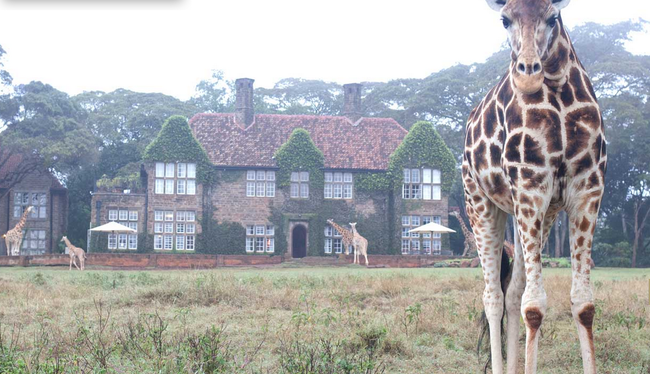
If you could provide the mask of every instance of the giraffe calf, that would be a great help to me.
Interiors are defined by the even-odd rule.
[[[85,270],[85,264],[86,254],[84,250],[71,244],[71,243],[66,236],[63,236],[61,241],[65,243],[69,251],[70,261],[70,266],[69,270],[71,270],[73,263],[78,270]],[[78,266],[75,259],[79,259],[80,265],[81,267]]]

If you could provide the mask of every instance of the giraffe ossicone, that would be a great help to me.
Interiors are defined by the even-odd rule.
[[[580,342],[584,374],[596,373],[592,325],[594,308],[589,266],[596,221],[603,193],[606,164],[606,144],[601,114],[592,85],[572,45],[560,15],[560,10],[569,4],[570,0],[486,0],[490,7],[500,12],[503,26],[507,31],[512,60],[509,68],[500,81],[471,113],[467,125],[462,170],[467,213],[473,230],[482,264],[485,286],[483,300],[490,331],[492,369],[495,374],[503,373],[500,323],[505,309],[507,316],[507,373],[517,373],[519,318],[523,317],[526,329],[525,374],[536,373],[539,330],[546,313],[547,301],[542,278],[541,252],[557,214],[564,209],[568,213],[570,223],[572,272],[571,307]],[[515,217],[515,238],[512,272],[505,294],[502,290],[500,272],[507,215]]]

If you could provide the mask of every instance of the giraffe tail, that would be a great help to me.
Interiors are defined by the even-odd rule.
[[[502,250],[501,267],[500,275],[501,287],[503,292],[504,308],[504,312],[501,319],[500,330],[501,328],[501,347],[505,358],[505,350],[506,336],[504,332],[505,302],[505,297],[512,273],[512,267],[508,256],[505,250]],[[490,333],[489,326],[485,311],[483,311],[479,322],[480,332],[477,345],[477,355],[480,361],[481,348],[486,337],[489,345],[489,340]],[[491,363],[491,351],[489,346],[487,348],[488,357],[483,367],[484,374],[487,374],[487,370]]]

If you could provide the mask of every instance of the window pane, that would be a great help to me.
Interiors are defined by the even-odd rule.
[[[165,211],[165,218],[164,216],[165,221],[174,221],[174,212],[172,211]]]
[[[22,204],[25,205],[29,204],[29,195],[30,197],[29,193],[23,193],[22,196]]]
[[[256,185],[257,190],[256,195],[256,196],[260,197],[264,197],[265,195],[265,182],[257,182]]]
[[[164,232],[167,233],[173,233],[173,223],[165,223],[164,226]]]
[[[299,182],[300,178],[300,173],[298,172],[292,172],[291,175],[291,181],[294,182]]]
[[[414,226],[420,226],[420,217],[418,216],[412,216],[411,221],[411,225]]]
[[[411,234],[409,233],[410,227],[403,227],[402,230],[402,237],[405,238],[409,238]]]
[[[174,249],[173,248],[173,236],[166,235],[164,238],[163,249],[168,250]]]
[[[180,163],[178,164],[177,177],[180,178],[185,178],[186,176],[186,164],[184,163]]]
[[[339,254],[342,253],[342,240],[340,239],[333,239],[333,244],[335,252],[335,253]]]
[[[332,198],[332,193],[333,187],[332,189],[332,184],[325,184],[324,187],[324,197],[327,198]]]
[[[38,233],[38,238],[42,240],[46,238],[45,237],[46,235],[44,230],[39,230]]]
[[[410,250],[410,240],[406,239],[407,240],[402,240],[402,253],[404,254],[408,254]]]
[[[32,193],[32,200],[31,204],[34,205],[38,205],[39,199],[39,194],[37,193]]]
[[[113,221],[117,220],[118,215],[117,210],[109,210],[108,219],[109,221]]]
[[[274,226],[272,225],[268,225],[267,228],[266,235],[269,236],[274,236]]]
[[[180,180],[177,180],[177,194],[185,194],[185,186],[186,180],[182,179],[178,179]]]
[[[402,198],[405,199],[410,199],[410,186],[409,184],[405,184],[403,185],[402,194]]]
[[[343,173],[334,173],[334,182],[342,182],[343,177],[342,174]]]
[[[291,198],[298,198],[299,196],[299,183],[291,183]]]
[[[409,226],[410,224],[410,216],[402,216],[402,225],[405,226]]]
[[[254,252],[254,238],[250,237],[247,237],[246,240],[246,251],[249,252]]]
[[[255,182],[247,182],[246,192],[246,196],[249,197],[254,197],[255,195]]]
[[[155,193],[158,194],[163,194],[164,192],[164,180],[162,179],[156,179],[155,182]]]
[[[304,172],[300,172],[300,180],[304,182],[307,181],[309,181],[309,172],[303,171]]]
[[[129,211],[129,220],[132,221],[137,221],[138,219],[138,212],[136,211]]]
[[[157,221],[162,221],[164,217],[164,215],[163,211],[155,211],[154,214],[154,220]]]
[[[344,191],[343,198],[346,199],[351,199],[352,197],[352,185],[350,184],[345,184],[344,187]]]
[[[164,174],[165,168],[165,167],[164,163],[156,163],[156,169],[155,176],[160,178],[164,177],[165,173]]]
[[[307,184],[301,184],[300,187],[300,197],[303,198],[308,198],[309,196],[309,185]]]
[[[431,169],[423,169],[422,182],[425,183],[431,183]]]
[[[440,170],[435,170],[435,169],[433,170],[432,179],[434,184],[440,184],[441,182],[441,174]]]
[[[184,250],[185,248],[185,236],[176,236],[176,249],[179,250]]]
[[[266,177],[267,181],[275,181],[275,171],[267,171],[266,173]]]
[[[176,221],[184,222],[186,219],[186,212],[184,211],[177,211],[176,214]]]
[[[116,249],[117,247],[117,235],[115,234],[109,234],[108,237],[108,248],[111,249]]]
[[[432,199],[435,200],[441,200],[441,186],[439,185],[433,185],[432,188]]]
[[[327,225],[324,230],[324,235],[328,237],[331,237],[333,233],[333,230],[331,226]]]
[[[22,193],[18,192],[19,193],[15,193],[14,198],[14,204],[21,204],[22,200]]]
[[[137,235],[130,234],[128,238],[128,249],[137,249]]]
[[[265,240],[263,237],[256,237],[256,251],[259,252],[264,252]]]
[[[165,194],[174,194],[174,180],[172,179],[166,179],[165,182]]]
[[[267,238],[266,243],[266,252],[274,252],[274,238]]]
[[[157,233],[162,233],[163,231],[163,223],[156,222],[154,225],[154,232]]]
[[[334,198],[342,198],[342,185],[340,184],[335,184],[334,187]]]
[[[414,199],[421,199],[421,188],[420,190],[421,185],[419,184],[414,184],[412,185],[411,186],[411,198]]]
[[[332,182],[333,178],[333,174],[329,172],[325,172],[327,173],[324,173],[324,178],[325,182]]]
[[[351,183],[353,181],[352,174],[350,173],[344,173],[344,182],[347,183]]]
[[[432,199],[431,194],[432,196],[432,186],[426,184],[422,186],[423,190],[422,191],[424,200],[430,200]]]
[[[255,228],[256,235],[264,235],[265,231],[265,226],[257,225]]]
[[[22,208],[19,204],[18,206],[14,206],[14,218],[16,218],[21,217],[22,213]]]
[[[187,166],[187,178],[194,179],[196,178],[196,164],[194,163],[188,163]]]
[[[186,223],[186,233],[190,234],[194,234],[195,232],[195,224],[192,224],[188,223],[187,225]]]
[[[128,220],[128,211],[124,210],[120,210],[119,213],[119,219],[120,221],[124,221]]]
[[[404,183],[410,183],[410,178],[411,172],[410,174],[410,169],[404,169],[404,175],[403,173]]]
[[[247,180],[255,180],[255,171],[251,170],[247,171]]]
[[[125,234],[119,234],[118,239],[118,249],[127,249],[127,235]]]
[[[196,181],[194,180],[187,180],[187,183],[186,194],[190,195],[194,195],[196,192]]]
[[[176,233],[182,234],[185,233],[185,224],[183,223],[177,223],[176,226]]]
[[[47,194],[45,193],[41,193],[39,196],[39,205],[45,205],[47,201]]]
[[[418,169],[412,169],[411,174],[411,183],[420,183],[420,170]]]
[[[189,222],[194,222],[195,220],[195,211],[187,211],[186,214],[186,221]]]
[[[174,177],[174,173],[175,165],[174,163],[167,163],[166,166],[165,177],[168,178],[172,178]]]
[[[154,238],[154,249],[162,249],[162,245],[163,241],[162,240],[162,236],[160,235],[155,235]]]
[[[326,238],[325,241],[324,248],[324,252],[328,254],[332,253],[332,239],[330,238]]]
[[[275,197],[275,182],[267,182],[266,189],[266,196],[269,197]]]
[[[254,235],[254,226],[252,225],[247,225],[247,235]]]
[[[256,179],[259,180],[265,180],[265,172],[263,171],[257,171],[257,174]]]

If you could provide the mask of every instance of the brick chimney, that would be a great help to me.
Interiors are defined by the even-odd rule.
[[[235,121],[240,127],[244,128],[253,123],[254,117],[253,94],[253,86],[254,80],[249,78],[240,78],[235,81],[236,94],[235,113]]]
[[[344,105],[343,112],[344,116],[348,117],[351,121],[355,122],[361,118],[361,95],[362,85],[357,83],[352,83],[343,85],[344,95]]]

